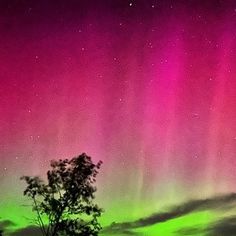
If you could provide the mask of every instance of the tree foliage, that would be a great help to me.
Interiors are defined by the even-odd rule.
[[[71,159],[67,159],[55,161],[51,161],[51,169],[47,173],[47,183],[38,177],[23,176],[22,179],[26,181],[27,186],[23,194],[33,199],[33,209],[37,214],[37,220],[43,236],[91,236],[97,236],[102,226],[98,223],[97,218],[101,216],[102,210],[98,205],[93,203],[95,195],[96,189],[94,185],[98,171],[102,163],[100,160],[97,164],[93,163],[90,157],[84,153]]]

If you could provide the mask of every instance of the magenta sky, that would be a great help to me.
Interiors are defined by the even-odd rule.
[[[232,1],[164,1],[100,1],[69,1],[60,1],[56,4],[50,4],[46,1],[4,4],[0,11],[0,142],[0,199],[3,205],[10,201],[21,202],[23,185],[18,180],[22,174],[42,174],[48,169],[50,159],[69,157],[85,152],[96,161],[100,159],[104,161],[99,180],[98,199],[104,207],[109,209],[107,215],[117,216],[117,210],[120,218],[128,211],[140,216],[141,212],[150,212],[160,206],[160,200],[163,204],[174,203],[192,197],[203,197],[217,193],[234,191],[236,186],[236,7],[236,3]]]

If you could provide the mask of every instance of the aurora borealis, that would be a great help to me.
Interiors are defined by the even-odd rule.
[[[106,210],[100,222],[106,227],[113,222],[131,222],[158,212],[166,211],[169,206],[178,205],[196,199],[214,198],[221,194],[229,194],[236,191],[236,8],[236,1],[202,1],[108,0],[94,1],[90,0],[20,1],[0,1],[0,155],[0,220],[9,220],[5,227],[11,231],[31,225],[29,218],[32,218],[31,208],[22,193],[25,185],[18,179],[23,175],[44,175],[48,169],[50,160],[69,157],[85,152],[92,157],[94,161],[102,160],[104,163],[99,174],[97,185],[98,189],[96,200]],[[139,235],[153,236],[159,229],[160,235],[208,235],[202,229],[218,219],[236,215],[230,203],[230,210],[225,207],[220,213],[204,206],[205,211],[196,211],[160,224],[153,224],[152,228],[133,230]],[[181,230],[183,226],[198,228],[197,233],[193,230],[187,234]]]

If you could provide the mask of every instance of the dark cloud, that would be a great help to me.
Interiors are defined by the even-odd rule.
[[[0,221],[0,229],[3,229],[13,226],[17,225],[16,224],[10,220],[4,220]]]
[[[215,223],[209,226],[206,230],[206,235],[209,236],[235,236],[236,234],[236,216],[232,216],[230,217],[229,217],[219,220]]]
[[[194,227],[184,228],[179,230],[175,232],[177,234],[175,235],[184,236],[186,235],[193,236],[203,235],[208,236],[236,236],[236,216],[230,216],[232,217],[222,218],[214,222],[203,229],[198,229],[200,228]]]
[[[42,234],[40,230],[37,226],[28,226],[28,227],[20,229],[19,229],[16,231],[8,234],[8,236],[41,236]]]
[[[227,205],[235,206],[236,200],[236,193],[231,193],[229,194],[220,196],[216,196],[211,198],[198,200],[192,200],[190,201],[171,208],[168,211],[154,214],[145,218],[142,218],[135,221],[129,222],[118,223],[114,223],[108,227],[104,228],[103,232],[120,232],[129,231],[136,228],[148,226],[158,223],[163,222],[183,216],[189,214],[193,212],[207,210],[223,210],[226,206]],[[194,232],[194,228],[192,228],[192,235]]]
[[[16,225],[13,221],[9,220],[1,220],[1,217],[0,219],[0,232],[8,232],[10,228],[16,226]]]

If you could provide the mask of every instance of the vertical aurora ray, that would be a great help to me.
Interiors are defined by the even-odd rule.
[[[100,3],[89,1],[66,1],[60,0],[57,6],[46,1],[39,3],[3,3],[0,9],[0,146],[1,150],[0,175],[0,217],[14,221],[17,229],[30,223],[23,217],[30,209],[22,206],[28,203],[22,196],[23,183],[19,182],[19,177],[24,174],[31,175],[43,175],[47,169],[51,159],[69,157],[85,152],[97,160],[103,160],[104,164],[98,179],[98,188],[97,201],[107,210],[102,219],[102,224],[107,225],[114,221],[119,222],[133,220],[150,214],[171,205],[198,198],[202,199],[222,193],[234,192],[236,177],[235,161],[236,141],[236,68],[235,64],[236,54],[236,6],[235,2],[187,1],[176,2],[166,1],[104,1]],[[173,230],[177,230],[180,221],[189,226],[192,218],[198,218],[199,224],[203,224],[206,215],[210,217],[208,223],[219,216],[214,212],[192,213],[185,218],[175,219],[172,223]],[[151,236],[157,229],[158,225],[147,229]],[[168,228],[168,223],[163,223],[158,230],[162,231]]]

